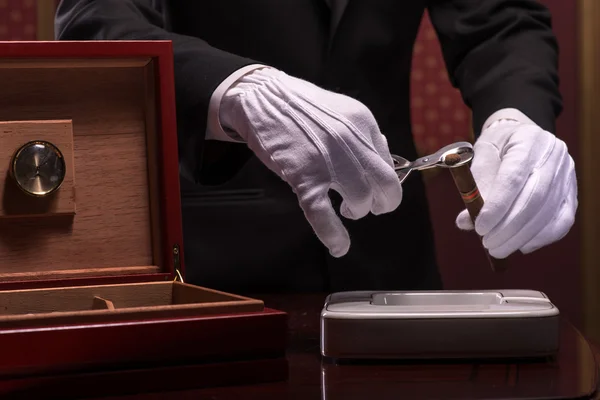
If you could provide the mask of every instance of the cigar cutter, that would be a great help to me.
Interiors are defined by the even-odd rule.
[[[401,183],[405,181],[411,172],[416,170],[419,171],[435,168],[451,168],[466,164],[472,160],[474,153],[472,144],[468,142],[456,142],[443,147],[433,154],[422,157],[412,162],[398,155],[392,154],[392,158],[394,165],[394,169]],[[455,162],[451,165],[446,164],[445,161],[447,156],[458,156],[460,161]]]
[[[333,293],[327,297],[320,318],[320,340],[321,352],[324,357],[336,359],[411,359],[466,358],[546,357],[556,355],[559,345],[559,310],[543,292],[529,290],[484,290],[483,291],[358,291]]]

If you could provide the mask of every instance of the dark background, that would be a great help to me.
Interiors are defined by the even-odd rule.
[[[505,274],[496,274],[491,271],[482,252],[478,238],[472,234],[459,232],[454,224],[455,217],[463,206],[449,175],[442,171],[426,177],[438,249],[438,254],[446,289],[529,288],[544,291],[578,327],[583,321],[582,273],[580,256],[582,235],[580,231],[581,213],[571,233],[560,242],[527,256],[518,257]],[[422,25],[414,55],[412,89],[412,109],[414,130],[419,149],[423,153],[433,151],[450,142],[460,140],[471,140],[469,112],[462,102],[459,93],[450,86],[436,37],[429,21],[426,17]],[[560,45],[560,67],[561,87],[564,98],[564,111],[558,123],[557,134],[566,141],[579,167],[578,87],[578,12],[578,1],[552,0],[541,0],[550,7],[554,17],[554,26]],[[57,0],[0,0],[0,40],[51,40],[53,12]]]

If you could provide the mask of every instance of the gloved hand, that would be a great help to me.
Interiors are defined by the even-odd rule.
[[[386,139],[380,131],[372,113],[362,103],[349,97],[322,89],[308,82],[288,75],[274,68],[263,68],[243,76],[225,93],[220,106],[219,118],[224,129],[231,129],[245,140],[249,147],[266,166],[291,186],[307,219],[318,237],[334,257],[341,257],[349,251],[350,241],[348,232],[334,211],[328,195],[330,188],[336,191],[344,198],[339,212],[348,219],[359,219],[371,212],[376,215],[391,212],[400,205],[402,197],[402,188],[395,172]]]
[[[573,160],[565,143],[554,135],[544,130],[521,113],[518,120],[498,120],[483,131],[474,145],[475,154],[471,169],[485,203],[476,221],[474,228],[466,209],[457,216],[456,225],[463,230],[475,230],[483,239],[483,244],[494,258],[505,258],[517,251],[527,254],[561,239],[568,233],[574,222],[577,206],[577,184]]]

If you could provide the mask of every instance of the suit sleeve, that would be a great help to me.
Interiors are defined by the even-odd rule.
[[[244,67],[258,62],[214,48],[199,38],[173,33],[170,29],[169,11],[165,1],[155,0],[62,0],[57,9],[55,23],[56,40],[171,40],[173,44],[174,60],[174,74],[176,98],[179,150],[179,157],[183,168],[196,182],[202,171],[203,157],[206,144],[205,137],[207,129],[208,112],[212,95],[222,82],[235,72]],[[226,142],[215,146],[227,146]]]
[[[558,44],[552,29],[550,11],[537,0],[431,0],[429,7],[430,17],[438,35],[452,84],[461,91],[463,99],[473,112],[473,127],[476,137],[480,134],[484,122],[493,114],[502,109],[518,109],[545,130],[555,133],[555,120],[562,110],[562,100],[559,90],[558,67]]]

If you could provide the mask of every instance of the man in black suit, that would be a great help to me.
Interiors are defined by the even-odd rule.
[[[475,229],[492,255],[501,259],[516,251],[527,253],[561,239],[572,226],[577,205],[577,188],[573,162],[563,141],[554,136],[555,120],[562,107],[558,86],[557,49],[549,11],[536,0],[252,0],[178,1],[156,0],[62,0],[56,15],[56,37],[61,40],[173,40],[187,273],[190,282],[239,292],[273,290],[432,289],[441,288],[424,186],[417,174],[400,186],[393,171],[390,151],[410,159],[417,158],[409,117],[409,79],[413,45],[424,10],[428,10],[440,40],[451,80],[472,110],[476,157],[471,167],[487,203],[474,227],[464,210],[457,218],[458,229]]]

